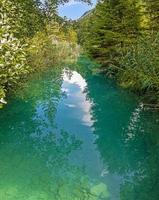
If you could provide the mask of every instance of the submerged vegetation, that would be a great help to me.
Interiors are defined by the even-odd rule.
[[[107,74],[113,77],[125,88],[129,88],[139,93],[150,97],[149,100],[153,100],[153,102],[159,102],[158,93],[159,95],[159,58],[158,54],[159,46],[159,37],[158,33],[159,27],[159,2],[156,0],[143,0],[139,1],[135,0],[117,0],[113,1],[104,0],[98,2],[96,7],[92,10],[84,15],[77,23],[78,37],[80,43],[84,48],[88,55],[96,59],[101,65],[101,71],[103,71]]]

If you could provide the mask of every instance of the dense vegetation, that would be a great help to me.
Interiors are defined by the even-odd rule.
[[[79,44],[83,46],[88,55],[96,59],[101,65],[100,71],[104,72],[111,77],[115,77],[122,87],[129,88],[141,94],[146,94],[154,102],[159,101],[159,58],[158,54],[159,50],[159,37],[158,33],[159,25],[159,2],[156,0],[103,0],[98,2],[95,8],[85,14],[75,23],[63,19],[57,15],[57,8],[59,4],[67,2],[69,0],[47,0],[43,1],[37,0],[0,0],[1,17],[0,44],[0,104],[5,103],[6,94],[21,85],[30,73],[39,70],[44,70],[47,66],[52,66],[60,62],[75,59],[79,52],[79,47],[77,44],[77,35]],[[90,0],[81,0],[84,2],[90,3]],[[73,28],[76,27],[77,34]]]
[[[70,23],[58,16],[56,11],[59,4],[67,2],[67,0],[47,0],[43,1],[35,0],[0,0],[0,14],[1,18],[0,21],[1,25],[0,36],[0,107],[4,103],[6,103],[5,98],[7,93],[20,86],[31,72],[43,69],[46,67],[51,66],[68,59],[74,59],[78,53],[79,49],[78,45],[76,45],[76,39],[77,41],[76,33],[73,29],[71,21]]]
[[[159,50],[159,37],[158,33],[159,25],[159,1],[155,0],[103,0],[98,2],[97,6],[92,10],[84,15],[77,23],[78,37],[80,44],[82,44],[87,53],[101,64],[101,68],[100,70],[105,72],[109,75],[116,78],[121,85],[126,88],[129,88],[141,94],[146,94],[154,102],[159,101],[158,94],[159,96],[159,58],[158,54]]]

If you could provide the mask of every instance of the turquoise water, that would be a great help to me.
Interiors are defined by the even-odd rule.
[[[90,70],[92,63],[81,61],[78,67],[67,69],[66,65],[64,69],[53,69],[37,75],[30,79],[24,89],[17,91],[16,95],[13,95],[6,106],[0,112],[0,200],[159,200],[159,113],[148,110],[143,110],[142,103],[135,95],[122,90],[111,81],[100,75],[93,75]]]

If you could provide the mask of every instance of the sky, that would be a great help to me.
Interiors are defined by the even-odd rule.
[[[60,16],[64,17],[65,15],[68,19],[72,19],[75,20],[82,16],[85,12],[91,9],[95,6],[96,2],[96,0],[92,0],[93,5],[91,6],[85,3],[80,2],[76,0],[70,0],[69,2],[63,5],[59,6],[58,11]]]

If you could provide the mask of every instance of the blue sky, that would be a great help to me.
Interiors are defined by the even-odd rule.
[[[77,19],[81,16],[87,11],[89,10],[96,4],[96,0],[94,0],[92,1],[93,5],[93,6],[87,5],[86,3],[82,3],[76,0],[70,0],[69,3],[67,3],[63,5],[59,6],[58,11],[60,16],[64,17],[65,16],[69,19]]]

